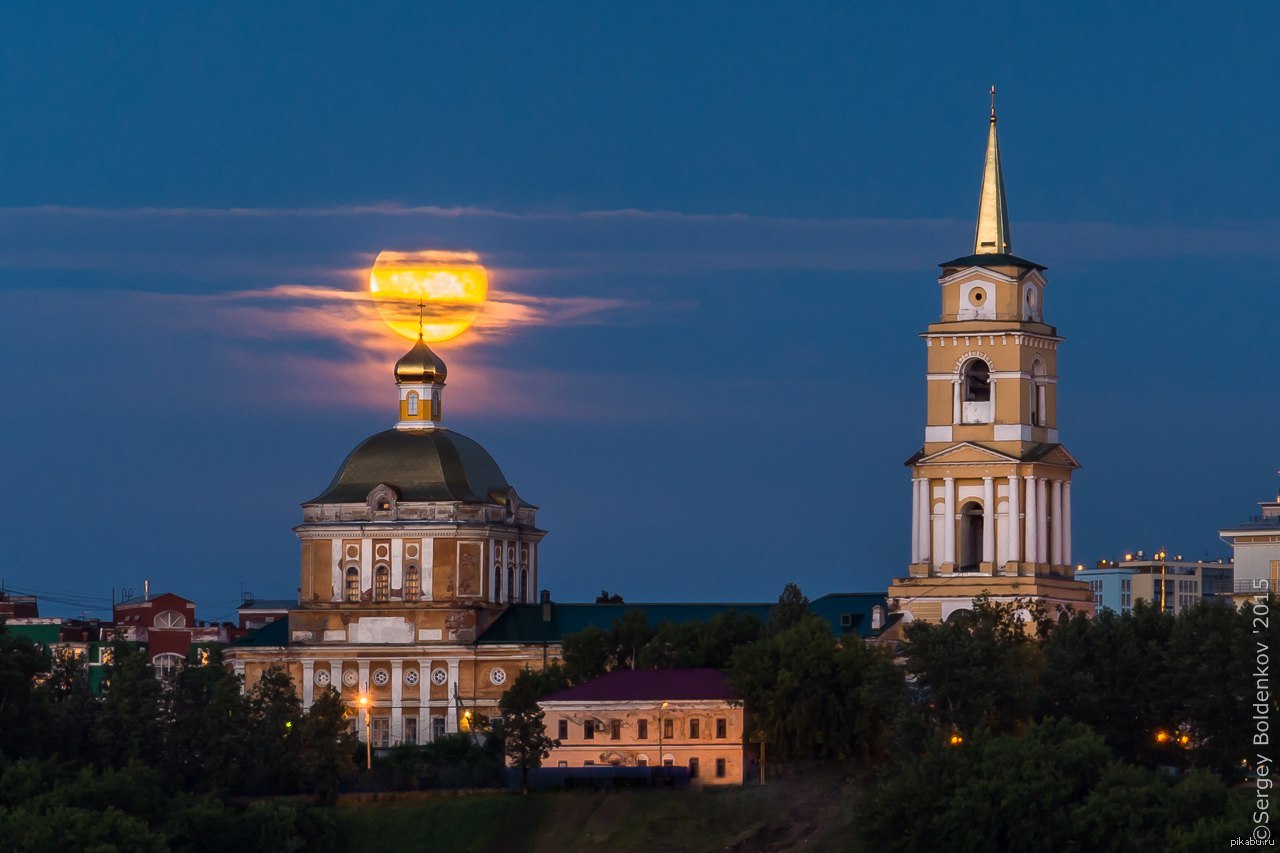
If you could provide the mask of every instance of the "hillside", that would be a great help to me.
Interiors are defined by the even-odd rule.
[[[766,786],[732,789],[644,790],[604,793],[481,794],[461,797],[410,795],[372,801],[343,801],[336,812],[350,850],[415,849],[449,851],[528,851],[532,853],[603,850],[614,851],[781,851],[803,846],[805,850],[857,850],[849,833],[851,792],[843,782],[827,773],[811,773]]]

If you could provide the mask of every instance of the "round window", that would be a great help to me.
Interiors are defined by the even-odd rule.
[[[438,686],[444,685],[448,678],[446,670],[442,668],[437,668],[432,672],[431,679],[432,683]]]
[[[413,669],[408,669],[404,675],[404,681],[406,685],[413,686],[417,684],[419,680],[419,676],[417,670]]]
[[[390,676],[386,669],[377,669],[372,676],[372,680],[375,685],[379,687],[385,686],[389,682]]]
[[[328,686],[330,682],[331,676],[329,670],[325,669],[322,669],[315,672],[314,677],[315,684],[322,687]]]
[[[495,668],[490,671],[489,678],[494,685],[501,685],[506,682],[507,676],[504,670],[500,668]]]
[[[357,683],[358,679],[358,675],[357,671],[353,669],[349,669],[344,672],[342,678],[343,684],[349,687],[354,687]]]
[[[972,305],[977,306],[982,305],[986,298],[986,291],[980,288],[975,288],[969,292],[969,300]]]

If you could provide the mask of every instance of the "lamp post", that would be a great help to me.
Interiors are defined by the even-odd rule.
[[[1161,562],[1161,589],[1160,604],[1162,614],[1165,610],[1166,602],[1167,570],[1167,566],[1165,561],[1166,553],[1163,548],[1155,555]]]
[[[366,734],[366,769],[371,769],[371,732],[369,698],[366,694],[361,694],[358,699],[358,703],[364,711]]]
[[[660,769],[660,773],[665,774],[665,763],[663,751],[664,720],[661,712],[669,706],[669,702],[663,701],[660,705],[658,713],[659,745],[658,765]]]

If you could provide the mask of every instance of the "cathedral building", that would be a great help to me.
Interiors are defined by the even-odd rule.
[[[417,743],[469,728],[473,714],[494,714],[505,685],[525,666],[541,667],[545,652],[537,646],[501,643],[478,646],[475,641],[510,604],[533,601],[538,582],[538,544],[546,533],[536,526],[537,507],[522,500],[488,452],[478,443],[442,424],[446,366],[421,337],[395,367],[397,421],[394,427],[367,438],[347,455],[327,489],[303,504],[302,523],[293,529],[301,542],[301,581],[298,601],[285,618],[272,622],[226,652],[226,658],[250,688],[269,666],[285,666],[299,688],[304,706],[310,706],[318,692],[332,685],[353,708],[367,697],[373,744]]]
[[[940,264],[941,317],[923,333],[927,356],[924,446],[906,462],[912,477],[910,562],[906,577],[895,579],[887,590],[891,608],[901,612],[903,620],[942,621],[971,609],[973,597],[988,591],[995,599],[1031,598],[1043,601],[1051,613],[1061,607],[1093,612],[1090,587],[1072,578],[1071,479],[1079,464],[1061,442],[1058,426],[1058,351],[1063,339],[1046,318],[1046,267],[1013,254],[993,102],[973,253]]]

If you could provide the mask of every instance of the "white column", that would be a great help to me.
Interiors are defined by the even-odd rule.
[[[1038,478],[1036,482],[1037,490],[1037,563],[1043,564],[1048,562],[1048,533],[1047,529],[1048,503],[1048,491],[1046,478]]]
[[[302,661],[302,706],[303,710],[309,709],[314,701],[313,691],[314,685],[314,661],[308,660]]]
[[[920,535],[920,510],[921,502],[919,498],[921,487],[921,481],[916,478],[912,478],[912,506],[911,551],[911,564],[919,563]]]
[[[391,665],[391,702],[390,743],[394,745],[399,744],[403,738],[402,724],[403,718],[402,710],[403,660],[392,660]]]
[[[1038,533],[1039,529],[1038,520],[1038,498],[1037,479],[1031,475],[1026,475],[1024,479],[1026,483],[1026,494],[1025,523],[1026,527],[1025,546],[1026,562],[1038,563]]]
[[[983,478],[983,507],[984,521],[982,551],[982,562],[992,564],[995,560],[995,493],[993,477],[987,476]]]
[[[331,550],[331,580],[332,588],[331,601],[336,602],[342,601],[344,593],[344,574],[342,568],[342,545],[341,540],[336,538],[332,541]]]
[[[1062,480],[1054,480],[1052,487],[1052,513],[1053,511],[1051,542],[1051,563],[1055,565],[1062,565],[1063,546],[1062,511]]]
[[[944,481],[944,518],[943,522],[944,544],[942,562],[955,564],[955,483],[954,478],[946,477]]]
[[[989,387],[990,423],[994,424],[997,423],[996,406],[996,391],[997,383],[995,379],[991,378],[989,382]]]
[[[1021,533],[1020,480],[1018,475],[1014,474],[1009,477],[1008,488],[1008,515],[1007,522],[1008,548],[1007,561],[1014,563],[1022,562],[1021,546]]]
[[[919,538],[920,563],[931,564],[933,531],[932,518],[932,482],[927,478],[922,478],[920,482],[919,503],[920,527]]]
[[[1062,500],[1060,508],[1062,535],[1062,548],[1064,564],[1070,566],[1072,562],[1071,533],[1071,506],[1070,493],[1071,485],[1069,481],[1063,483]]]
[[[457,698],[459,686],[459,662],[457,658],[447,659],[448,676],[447,687],[448,705],[445,715],[447,733],[455,733],[459,732],[457,709]]]
[[[427,659],[417,659],[419,678],[419,710],[418,714],[419,726],[419,744],[427,742],[432,732],[431,721],[430,696],[430,685],[431,661]]]
[[[961,386],[959,380],[953,380],[953,424],[957,424],[961,423]]]
[[[341,694],[344,690],[343,679],[343,660],[329,660],[330,673],[329,686],[336,690]]]

